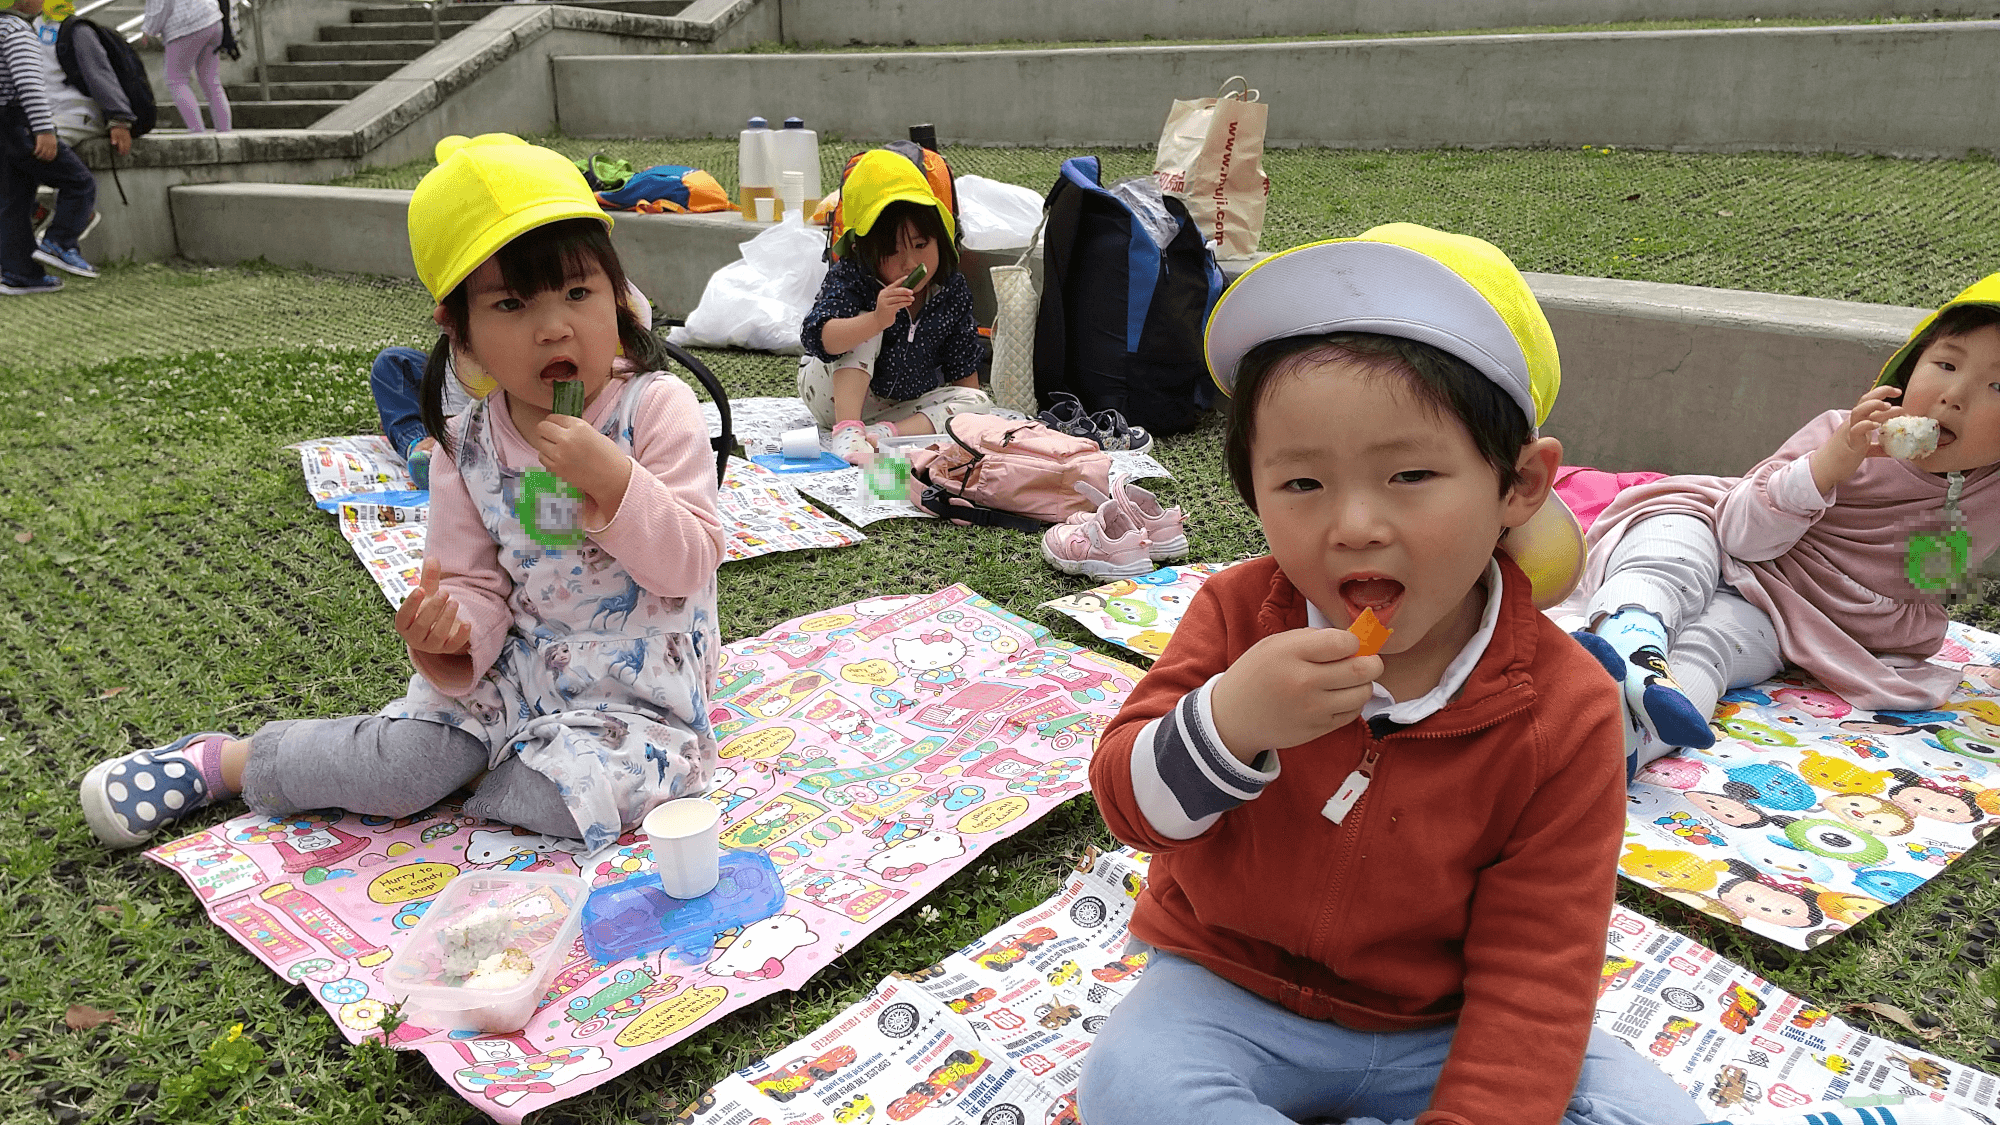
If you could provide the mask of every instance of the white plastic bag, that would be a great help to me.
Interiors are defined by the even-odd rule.
[[[827,266],[820,256],[825,246],[825,234],[793,220],[776,224],[742,245],[742,259],[718,270],[710,277],[699,303],[682,327],[674,328],[667,339],[682,346],[745,348],[801,355],[800,329],[826,275]]]
[[[969,250],[1015,249],[1027,244],[1042,219],[1043,197],[1030,189],[973,175],[963,175],[955,180],[958,196],[961,243]]]

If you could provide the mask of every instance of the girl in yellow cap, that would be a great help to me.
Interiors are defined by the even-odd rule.
[[[1927,663],[1946,639],[1946,601],[2000,540],[2000,273],[1969,287],[1919,326],[1852,410],[1825,411],[1743,477],[1673,476],[1625,491],[1594,522],[1583,588],[1594,633],[1578,636],[1624,679],[1634,759],[1639,765],[1676,747],[1707,748],[1715,741],[1708,723],[1722,692],[1774,676],[1786,661],[1801,667],[1857,708],[1920,711],[1940,705],[1961,679],[1957,670]]]
[[[440,163],[412,194],[409,225],[419,276],[435,298],[441,335],[425,375],[423,413],[438,447],[431,474],[431,521],[421,581],[394,618],[416,669],[405,696],[371,716],[272,722],[246,738],[205,732],[101,762],[82,781],[81,804],[96,835],[109,846],[134,846],[194,808],[240,793],[254,811],[278,815],[327,806],[392,817],[413,814],[469,784],[465,813],[603,848],[660,802],[705,791],[717,757],[706,706],[716,671],[715,576],[724,546],[708,432],[690,388],[664,371],[657,341],[624,298],[625,276],[607,235],[610,221],[571,162],[505,134],[440,142]],[[453,350],[480,366],[498,386],[446,428],[442,414],[447,358]],[[558,383],[582,384],[581,418],[554,411]]]
[[[875,443],[891,435],[941,433],[950,414],[991,410],[992,400],[978,385],[979,342],[969,287],[958,269],[955,220],[949,205],[938,198],[920,166],[921,151],[899,145],[864,153],[848,171],[842,186],[842,213],[850,227],[835,248],[837,255],[803,324],[799,393],[820,426],[832,429],[832,453],[854,464],[872,461]]]

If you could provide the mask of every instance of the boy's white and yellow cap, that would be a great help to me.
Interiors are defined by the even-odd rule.
[[[1206,327],[1205,348],[1210,373],[1224,393],[1231,393],[1242,356],[1261,343],[1293,336],[1364,332],[1418,340],[1458,357],[1488,377],[1519,406],[1537,434],[1560,387],[1560,364],[1554,336],[1526,281],[1500,249],[1480,239],[1397,222],[1373,228],[1356,237],[1311,243],[1276,254],[1247,270],[1220,298]],[[1528,523],[1511,531],[1502,543],[1532,582],[1536,606],[1546,609],[1567,598],[1581,576],[1585,547],[1580,523],[1555,493]]]
[[[1886,362],[1874,386],[1889,385],[1906,386],[1911,367],[1915,364],[1918,353],[1917,342],[1940,316],[1957,307],[1976,305],[1987,306],[2000,310],[2000,273],[1994,273],[1983,278],[1961,292],[1940,308],[1926,317],[1912,330],[1906,343]]]
[[[506,133],[492,133],[476,137],[448,136],[434,147],[438,166],[426,174],[413,193],[407,215],[416,273],[436,301],[440,301],[488,258],[519,235],[542,225],[570,218],[590,218],[613,225],[573,162],[559,154]]]

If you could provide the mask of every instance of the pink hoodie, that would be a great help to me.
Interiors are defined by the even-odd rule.
[[[1628,489],[1607,507],[1590,529],[1583,593],[1602,585],[1605,561],[1626,529],[1642,518],[1669,512],[1693,514],[1713,526],[1723,552],[1721,579],[1774,619],[1782,654],[1858,707],[1877,710],[1920,710],[1940,705],[1959,681],[1957,672],[1925,663],[1943,642],[1948,618],[1938,595],[1917,589],[1906,575],[1912,534],[1943,534],[1947,478],[1886,457],[1872,457],[1829,498],[1822,497],[1812,479],[1810,456],[1845,420],[1849,411],[1833,409],[1815,418],[1745,477],[1677,476]],[[2000,543],[2000,471],[1991,465],[1967,472],[1958,505],[1970,538],[1969,564],[1975,569]]]

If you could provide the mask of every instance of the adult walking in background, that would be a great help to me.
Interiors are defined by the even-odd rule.
[[[216,132],[231,131],[231,111],[220,80],[218,52],[227,50],[234,59],[236,50],[228,16],[229,0],[146,0],[141,30],[149,41],[164,41],[166,85],[188,131],[197,133],[206,131],[190,78],[198,78],[206,97]]]

